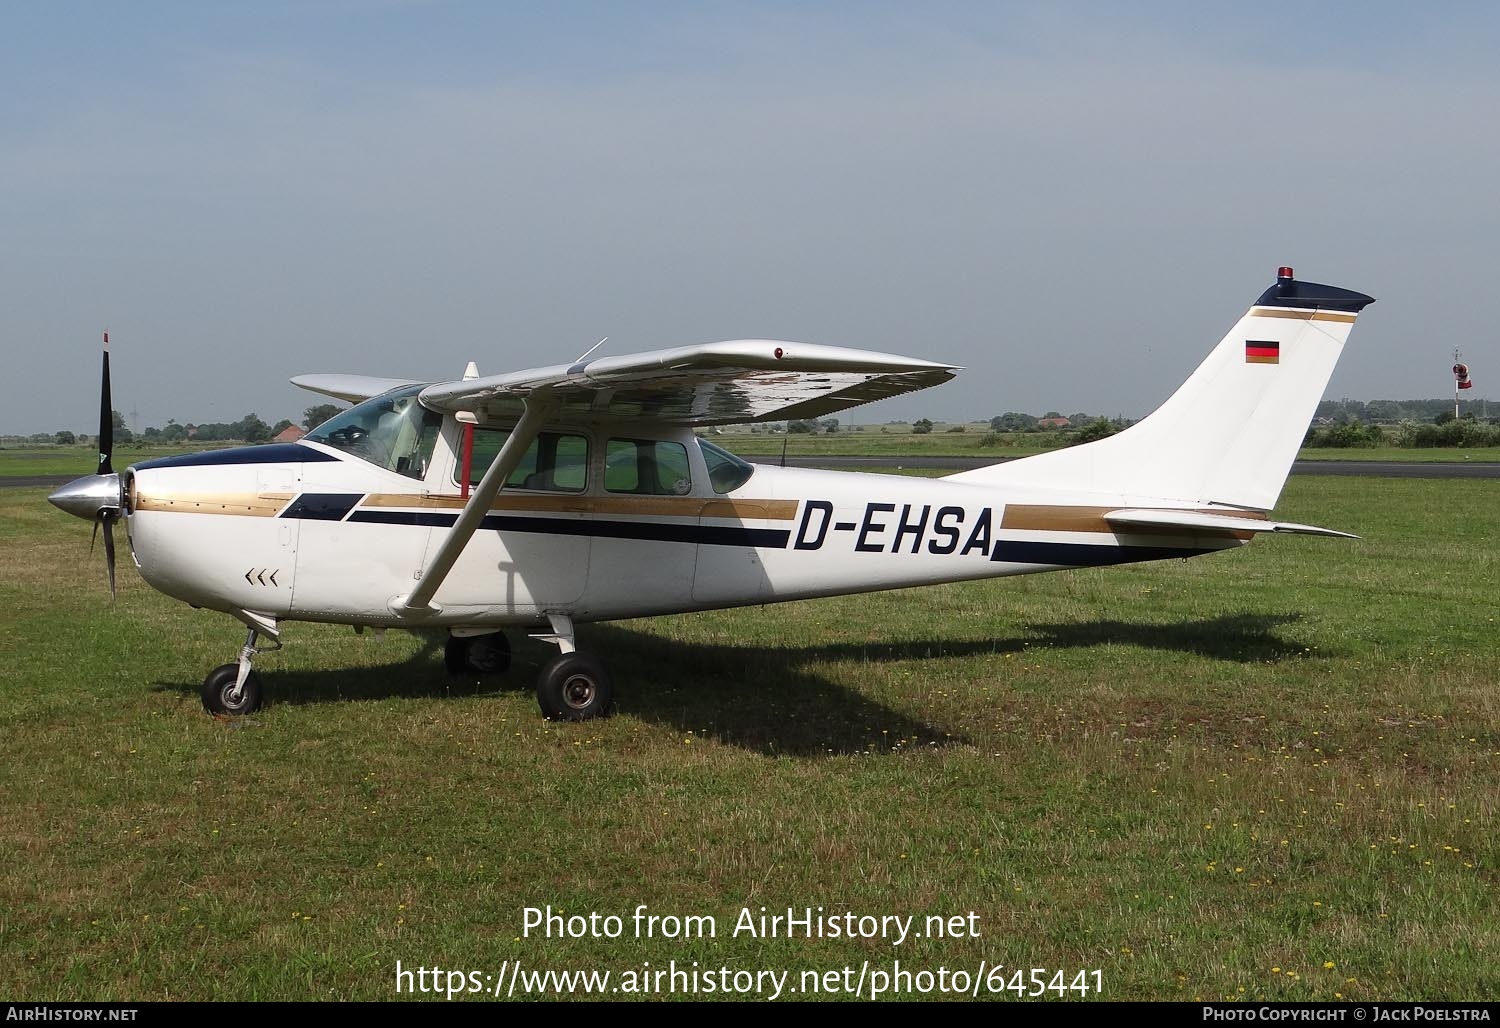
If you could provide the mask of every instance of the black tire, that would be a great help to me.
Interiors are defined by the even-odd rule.
[[[444,657],[445,669],[450,676],[461,676],[468,670],[467,663],[468,638],[450,636],[445,644]]]
[[[208,714],[218,716],[241,716],[251,714],[261,708],[264,698],[263,687],[259,676],[253,669],[247,674],[238,702],[231,702],[230,696],[238,676],[239,667],[237,663],[229,663],[216,668],[205,678],[201,691],[201,698],[204,709]]]
[[[501,674],[508,670],[511,662],[511,651],[509,642],[504,633],[497,632],[469,638],[466,656],[468,668],[476,673],[488,675]]]
[[[510,643],[504,633],[497,632],[479,636],[463,637],[450,637],[445,645],[444,660],[449,675],[457,676],[470,673],[485,675],[503,674],[509,668],[511,661]]]
[[[609,715],[612,701],[612,684],[602,663],[591,655],[576,652],[560,655],[544,666],[536,688],[539,705],[544,716],[552,720],[583,721]]]

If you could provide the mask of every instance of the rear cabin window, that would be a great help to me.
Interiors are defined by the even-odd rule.
[[[581,492],[587,484],[588,440],[583,435],[543,431],[532,443],[518,466],[505,483],[505,488],[557,492]],[[477,485],[496,458],[510,431],[476,428],[470,478],[470,485]],[[462,475],[462,442],[454,472],[455,484],[459,483]]]
[[[649,495],[687,495],[693,489],[687,449],[678,442],[629,439],[611,439],[607,443],[605,461],[605,488],[607,492]]]

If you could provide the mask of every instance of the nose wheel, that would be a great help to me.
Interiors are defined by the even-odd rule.
[[[544,666],[536,686],[537,699],[542,712],[549,720],[566,721],[584,721],[609,715],[612,707],[612,682],[602,662],[594,656],[576,651],[571,619],[564,615],[548,615],[554,632],[536,638],[556,643],[562,652]]]
[[[261,678],[251,667],[254,656],[264,650],[257,647],[258,631],[251,627],[237,662],[221,665],[209,673],[202,685],[200,695],[205,712],[215,716],[241,716],[253,713],[263,705],[264,693]],[[275,641],[267,650],[280,649],[280,641]]]
[[[245,677],[242,683],[239,679],[239,664],[229,663],[220,666],[211,671],[202,685],[201,698],[205,711],[211,715],[226,716],[239,716],[251,714],[262,706],[264,697],[262,682],[259,675],[252,670]]]

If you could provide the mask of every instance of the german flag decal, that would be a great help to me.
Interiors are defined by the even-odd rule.
[[[1246,363],[1279,364],[1280,341],[1259,341],[1247,340],[1245,344],[1245,359]]]

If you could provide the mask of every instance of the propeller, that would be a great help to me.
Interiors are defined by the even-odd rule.
[[[108,579],[112,600],[116,595],[115,548],[113,536],[113,524],[119,517],[118,513],[112,513],[105,509],[100,509],[91,534],[90,557],[92,555],[98,537],[100,523],[104,525],[105,550]]]
[[[111,462],[113,445],[113,413],[111,397],[111,382],[108,334],[106,330],[103,335],[100,417],[98,436],[99,460],[97,471],[98,475],[114,474]]]
[[[104,545],[109,583],[112,600],[116,593],[114,523],[123,516],[124,504],[122,477],[112,469],[113,431],[113,412],[111,400],[108,332],[104,336],[98,442],[99,456],[96,474],[77,479],[55,491],[48,498],[51,503],[66,512],[93,522],[94,527],[90,549],[91,555],[102,524],[104,531]]]

